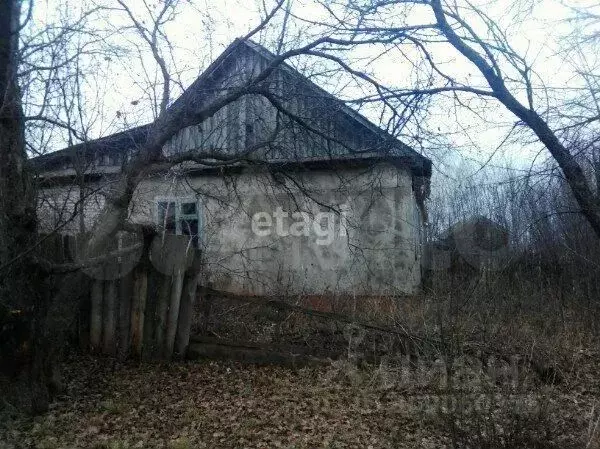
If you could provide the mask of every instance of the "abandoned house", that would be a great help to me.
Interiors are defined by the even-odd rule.
[[[420,288],[422,230],[432,162],[398,140],[319,87],[288,64],[281,64],[259,85],[268,95],[255,90],[228,104],[202,123],[182,130],[162,148],[164,155],[171,155],[194,150],[218,149],[232,156],[228,163],[183,163],[145,178],[138,186],[127,217],[131,223],[155,227],[161,233],[188,235],[190,244],[201,249],[203,279],[221,290],[254,294],[368,294],[389,295],[413,293]],[[40,189],[38,212],[43,232],[81,233],[93,231],[93,224],[104,204],[104,194],[118,178],[123,166],[143,144],[150,126],[145,125],[34,158]],[[272,63],[276,56],[258,44],[236,39],[170,107],[177,107],[179,102],[242,85]]]

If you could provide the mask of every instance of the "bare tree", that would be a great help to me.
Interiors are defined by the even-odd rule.
[[[354,1],[347,5],[337,2],[319,2],[331,20],[318,22],[303,19],[331,37],[321,46],[312,50],[310,55],[330,61],[352,76],[370,87],[373,93],[356,99],[356,104],[370,104],[378,102],[387,117],[395,117],[403,126],[413,118],[407,111],[416,111],[428,106],[426,98],[441,96],[455,100],[454,108],[461,114],[472,114],[485,118],[485,105],[501,104],[517,118],[516,128],[527,129],[542,144],[559,166],[573,193],[582,214],[586,218],[596,235],[600,237],[600,199],[564,135],[565,122],[580,125],[592,125],[598,122],[597,110],[575,113],[555,114],[561,106],[546,107],[552,89],[540,83],[532,60],[518,51],[511,41],[511,35],[517,28],[511,26],[523,22],[531,10],[527,2],[515,2],[501,8],[514,22],[504,27],[483,9],[470,2],[388,0],[382,1]],[[386,56],[389,64],[391,55],[415,70],[413,86],[398,87],[380,80],[363,68],[364,64],[354,66],[351,55],[347,56],[348,48],[367,46],[380,49],[370,61]],[[468,67],[458,64],[459,70],[452,70],[444,61],[444,56],[451,48],[458,59],[469,63]],[[480,102],[479,112],[473,104],[473,98]]]
[[[26,155],[25,151],[24,118],[17,81],[18,67],[18,30],[21,26],[20,15],[20,6],[17,2],[7,1],[1,4],[2,35],[0,52],[2,72],[0,84],[0,97],[2,101],[0,111],[2,115],[0,136],[2,140],[1,151],[0,173],[2,212],[0,237],[2,240],[0,254],[0,260],[6,262],[18,253],[20,245],[31,241],[36,230],[35,201],[30,178],[25,166]],[[25,284],[23,279],[16,284],[9,283],[10,275],[2,286],[3,295],[8,295],[12,291],[20,291],[19,283]]]
[[[173,0],[166,1],[159,5],[155,12],[147,1],[143,1],[147,20],[140,19],[125,1],[118,0],[118,8],[108,8],[109,12],[113,14],[117,11],[122,11],[130,22],[133,29],[150,51],[160,74],[160,81],[156,83],[154,79],[148,79],[148,94],[153,105],[154,117],[164,114],[172,98],[172,86],[176,82],[173,78],[176,74],[173,68],[169,66],[169,58],[172,62],[173,56],[171,52],[172,46],[165,31],[165,25],[175,19],[177,14],[178,2]],[[152,75],[145,70],[147,76]]]
[[[2,220],[3,251],[0,258],[3,300],[19,291],[23,304],[36,304],[32,372],[33,407],[35,411],[46,410],[48,403],[48,384],[51,379],[56,351],[60,348],[68,322],[74,311],[73,302],[86,291],[89,283],[83,271],[86,262],[58,266],[44,259],[37,251],[41,239],[37,236],[36,197],[31,184],[32,173],[26,167],[24,119],[15,72],[21,64],[16,42],[20,32],[18,2],[8,0],[2,3],[9,14],[1,16],[12,18],[3,29],[7,32],[9,46],[4,49],[1,70],[8,76],[3,85],[3,111],[6,129],[1,134],[8,144],[3,146],[2,155],[6,160],[0,178],[4,184],[2,190],[3,211],[9,211],[9,215]],[[109,241],[118,231],[129,229],[128,215],[133,196],[141,181],[150,175],[166,171],[176,165],[189,162],[211,167],[222,167],[246,160],[255,164],[261,161],[255,154],[273,142],[280,129],[278,125],[261,140],[247,142],[244,151],[231,153],[217,146],[167,154],[164,150],[166,144],[183,129],[201,124],[226,107],[244,97],[253,95],[264,98],[280,116],[285,116],[290,126],[305,127],[322,139],[329,138],[292,110],[278,95],[273,93],[270,78],[287,59],[308,53],[314,47],[328,41],[324,38],[278,54],[266,66],[235,83],[223,85],[208,77],[202,90],[189,89],[169,107],[170,89],[170,73],[164,80],[157,120],[139,130],[141,136],[133,145],[129,160],[124,163],[120,176],[105,192],[105,205],[94,227],[92,237],[88,244],[90,254],[100,254]],[[61,101],[54,103],[59,115],[49,118],[41,112],[30,117],[68,130],[70,137],[82,141],[84,149],[87,136],[74,96],[79,95],[78,78],[67,73],[73,84],[63,83],[58,88]],[[278,1],[257,26],[239,41],[239,45],[265,27],[282,6],[283,1]],[[54,291],[44,287],[53,273],[68,272],[63,281]],[[153,33],[160,34],[161,19],[157,17]],[[40,281],[33,285],[28,279],[32,276]],[[64,65],[59,63],[52,66],[54,71]],[[136,28],[144,36],[148,37],[143,30]],[[150,46],[156,45],[150,36]],[[29,290],[18,288],[26,284]],[[84,164],[89,160],[83,154]]]
[[[0,271],[0,290],[3,303],[26,307],[34,306],[36,316],[33,343],[32,382],[33,410],[38,411],[46,410],[48,403],[48,389],[55,351],[62,340],[56,336],[64,331],[65,320],[80,289],[87,284],[81,271],[72,271],[56,294],[50,292],[47,286],[49,275],[64,268],[54,267],[38,257],[36,250],[40,242],[37,234],[36,195],[32,182],[32,174],[27,165],[25,130],[25,122],[18,79],[34,72],[42,72],[41,80],[54,80],[52,74],[69,64],[72,60],[55,59],[60,52],[51,52],[49,65],[32,61],[41,54],[37,50],[51,47],[57,43],[71,42],[69,32],[76,34],[77,28],[67,27],[51,40],[19,46],[20,33],[31,17],[31,2],[27,14],[21,16],[20,1],[6,0],[0,4],[2,24],[0,54],[0,92],[1,104],[0,197],[2,214],[0,218]],[[121,179],[108,197],[106,210],[97,227],[98,231],[91,245],[101,247],[109,236],[113,235],[126,220],[128,206],[136,186],[143,177],[163,162],[162,147],[178,131],[188,126],[198,124],[227,104],[249,93],[292,53],[280,58],[254,80],[246,85],[216,94],[209,98],[185,98],[175,107],[166,110],[169,90],[166,84],[159,118],[148,128],[148,137],[125,168]],[[60,112],[58,116],[46,115],[46,103],[41,102],[41,110],[30,116],[29,120],[46,122],[67,130],[79,140],[86,140],[73,124],[69,101],[54,103]],[[224,157],[211,152],[203,155],[190,154],[190,158],[198,160]],[[251,34],[265,25],[280,7],[280,2]],[[59,92],[65,93],[63,83]]]

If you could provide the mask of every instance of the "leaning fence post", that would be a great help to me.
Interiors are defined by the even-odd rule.
[[[200,262],[200,252],[195,250],[194,257],[194,261],[191,268],[186,274],[186,279],[184,285],[179,312],[176,340],[176,354],[180,357],[185,357],[189,341],[193,315],[193,311],[201,269]]]
[[[167,330],[165,350],[165,358],[170,359],[173,353],[178,321],[180,304],[183,285],[183,269],[180,267],[176,267],[173,277],[173,283],[171,293],[171,298],[167,323]]]
[[[157,312],[160,320],[164,316],[165,304],[168,300],[168,312],[166,316],[166,329],[163,350],[163,358],[170,359],[173,353],[176,337],[184,278],[184,274],[193,261],[193,249],[187,236],[166,235],[161,238],[154,239],[151,246],[150,259],[154,267],[160,272],[172,278],[170,289],[170,294],[161,288],[159,292]],[[167,287],[163,282],[163,288]]]

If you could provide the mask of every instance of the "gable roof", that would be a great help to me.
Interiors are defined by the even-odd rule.
[[[429,178],[431,174],[431,161],[371,122],[365,117],[331,94],[317,85],[284,61],[276,68],[285,72],[312,91],[336,112],[340,112],[358,127],[366,130],[383,143],[386,151],[374,151],[368,154],[359,155],[349,154],[336,158],[338,163],[342,160],[355,161],[362,158],[369,159],[380,158],[404,165],[416,175]],[[124,153],[134,147],[142,146],[146,140],[151,124],[147,124],[101,138],[79,144],[31,159],[35,167],[42,171],[47,170],[70,160],[79,152],[89,152],[98,154],[109,153]],[[268,63],[273,61],[277,56],[262,46],[251,41],[236,39],[209,66],[169,107],[169,109],[181,107],[182,103],[200,95],[207,85],[219,77],[227,64],[233,62],[240,51],[249,51],[264,59]],[[314,162],[316,158],[310,158],[310,162]],[[281,164],[281,160],[272,162]],[[303,161],[296,160],[292,162],[298,163]],[[327,156],[322,160],[329,160]]]

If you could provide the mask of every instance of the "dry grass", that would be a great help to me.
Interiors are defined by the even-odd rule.
[[[358,319],[392,327],[415,336],[414,340],[373,332],[357,333],[350,325],[315,320],[295,314],[278,315],[274,325],[264,310],[230,309],[237,319],[220,313],[218,331],[226,336],[253,335],[263,342],[292,340],[320,352],[337,351],[339,357],[326,368],[293,370],[274,367],[241,366],[233,363],[193,362],[166,365],[152,364],[118,364],[109,359],[77,357],[65,363],[67,394],[59,399],[48,414],[35,418],[25,418],[5,403],[0,434],[0,447],[62,448],[67,447],[125,448],[140,447],[188,448],[271,447],[308,448],[318,447],[427,448],[600,448],[600,378],[598,374],[599,346],[590,321],[589,303],[558,301],[552,292],[499,289],[494,283],[462,295],[442,294],[403,299],[381,316],[369,309],[354,311]]]

